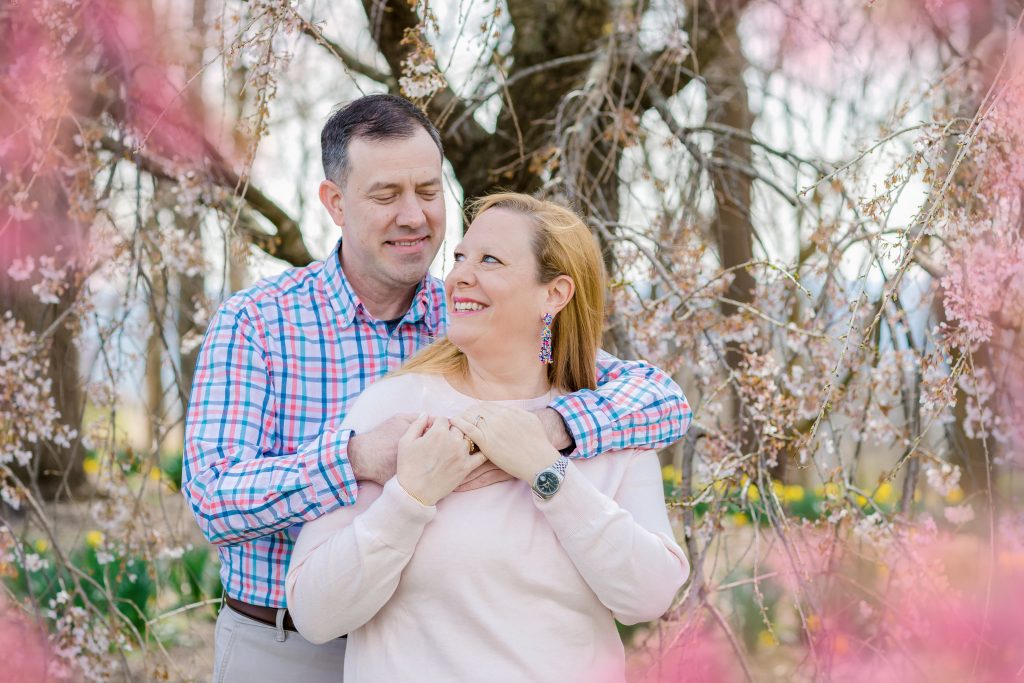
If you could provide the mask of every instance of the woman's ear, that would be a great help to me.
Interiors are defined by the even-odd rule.
[[[574,294],[575,288],[574,282],[570,276],[562,274],[558,276],[546,285],[547,293],[545,310],[553,314],[555,314],[562,310],[569,302]]]

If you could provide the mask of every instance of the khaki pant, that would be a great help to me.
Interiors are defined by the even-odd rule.
[[[321,645],[314,645],[296,633],[265,624],[238,613],[226,606],[221,609],[217,621],[215,635],[215,661],[213,679],[214,683],[289,683],[296,680],[305,683],[342,683],[343,667],[347,640],[343,638]]]

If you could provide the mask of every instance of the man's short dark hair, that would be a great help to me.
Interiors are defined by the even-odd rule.
[[[326,179],[343,184],[347,175],[349,163],[348,152],[352,139],[386,140],[405,139],[413,136],[418,126],[425,130],[437,146],[443,158],[443,148],[439,132],[423,112],[411,102],[401,97],[387,94],[375,94],[362,97],[335,111],[324,126],[321,133],[321,146],[322,162]]]

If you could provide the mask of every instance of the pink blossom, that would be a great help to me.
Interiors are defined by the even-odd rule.
[[[1007,289],[1024,278],[1024,244],[1012,249],[1002,249],[984,242],[968,246],[948,263],[948,273],[942,282],[945,308],[948,319],[957,323],[969,342],[973,344],[984,343],[991,339],[994,330],[992,317],[1002,310]]]
[[[976,517],[973,508],[968,502],[962,505],[953,507],[947,507],[944,511],[944,516],[950,523],[958,525],[967,523],[971,521]]]
[[[28,279],[31,275],[35,267],[34,259],[30,256],[20,259],[15,259],[7,271],[8,275],[15,281],[23,281]]]

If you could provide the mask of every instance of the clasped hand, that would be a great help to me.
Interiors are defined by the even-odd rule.
[[[453,491],[476,469],[485,463],[485,455],[481,452],[469,453],[469,444],[462,432],[451,426],[447,418],[421,415],[409,427],[398,443],[397,456],[397,476],[399,484],[411,495],[426,505],[433,505]]]
[[[538,414],[521,409],[494,403],[481,403],[469,408],[460,415],[451,419],[451,424],[475,442],[484,456],[492,463],[512,476],[532,484],[537,473],[553,464],[559,458],[559,453],[550,442]]]
[[[399,415],[388,420],[370,432],[352,437],[349,448],[352,462],[358,478],[384,483],[397,473],[399,482],[405,490],[425,504],[432,505],[453,491],[466,491],[515,478],[531,483],[537,472],[551,465],[559,457],[537,413],[492,403],[479,403],[450,420],[440,417]],[[470,455],[467,436],[481,449]]]

